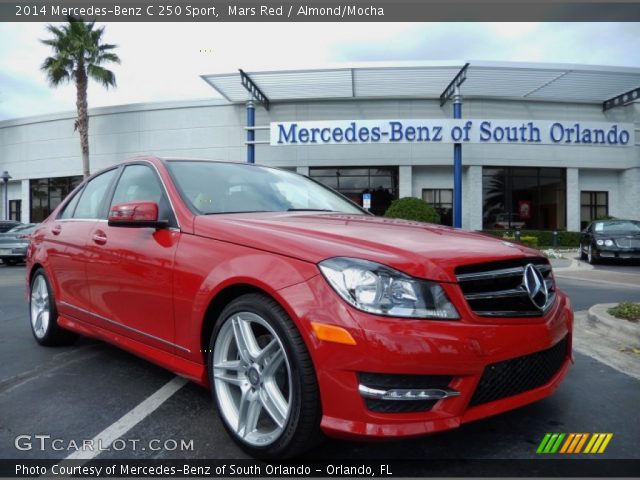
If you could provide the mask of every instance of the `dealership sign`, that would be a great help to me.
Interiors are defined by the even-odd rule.
[[[446,119],[388,119],[386,120],[351,120],[284,122],[272,122],[270,126],[270,144],[276,146],[395,143],[488,143],[501,144],[599,146],[634,147],[634,125],[629,123],[610,123],[571,121],[493,119],[466,119],[462,120]]]

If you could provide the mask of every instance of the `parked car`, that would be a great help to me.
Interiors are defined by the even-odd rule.
[[[0,233],[6,232],[7,231],[19,225],[21,225],[21,222],[16,221],[12,220],[0,220]]]
[[[550,263],[535,250],[481,234],[417,222],[375,217],[329,188],[296,173],[255,165],[174,159],[138,158],[102,171],[85,180],[37,229],[28,250],[27,278],[32,332],[37,342],[48,346],[72,341],[76,333],[109,341],[211,389],[220,417],[230,436],[247,452],[259,458],[287,458],[311,448],[324,434],[352,438],[396,438],[437,432],[534,402],[554,392],[570,366],[573,313],[568,298],[556,288]]]
[[[494,228],[499,229],[521,229],[525,227],[526,223],[519,218],[521,217],[517,214],[504,213],[496,215],[496,219],[495,221]]]
[[[613,220],[597,220],[592,222],[583,232],[580,242],[580,246],[581,258],[592,264],[596,263],[602,259],[640,259],[640,222],[633,220],[611,219]]]
[[[20,224],[6,232],[0,233],[0,260],[7,265],[15,265],[18,263],[24,262],[31,232],[36,228],[38,224]]]

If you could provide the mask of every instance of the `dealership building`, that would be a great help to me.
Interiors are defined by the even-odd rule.
[[[212,99],[127,105],[90,109],[89,141],[92,172],[137,155],[198,158],[243,162],[254,159],[256,163],[294,170],[332,187],[380,215],[394,198],[413,196],[427,200],[440,211],[443,223],[452,224],[456,206],[460,205],[461,227],[474,230],[510,227],[579,230],[592,219],[606,215],[640,220],[640,68],[578,65],[471,62],[435,64],[392,64],[294,71],[239,72],[201,76],[212,88]],[[0,171],[11,176],[0,185],[3,200],[0,215],[26,222],[40,222],[82,178],[79,134],[74,130],[75,112],[0,121]],[[462,201],[456,202],[456,178]],[[454,168],[454,156],[460,160],[458,174]]]

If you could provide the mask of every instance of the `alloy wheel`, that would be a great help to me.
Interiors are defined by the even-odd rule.
[[[220,410],[225,421],[241,440],[252,446],[266,446],[276,441],[282,434],[287,423],[292,403],[292,390],[291,369],[283,343],[271,325],[263,317],[251,312],[237,312],[226,319],[216,338],[213,356],[213,377]]]
[[[38,339],[43,339],[47,332],[49,326],[50,314],[49,291],[44,276],[38,274],[32,285],[30,303],[31,321],[33,332]]]

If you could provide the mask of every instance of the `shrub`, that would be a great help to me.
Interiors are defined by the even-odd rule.
[[[608,313],[613,316],[617,318],[625,319],[634,322],[640,321],[640,303],[628,302],[623,302],[616,306],[608,309]]]
[[[387,210],[384,215],[385,217],[394,218],[432,223],[440,223],[440,216],[433,206],[422,200],[414,197],[405,197],[393,201]]]
[[[521,236],[520,240],[520,244],[521,243],[532,248],[538,248],[538,238],[534,236]],[[504,235],[502,238],[509,241],[515,241],[515,237],[514,236]]]
[[[572,248],[578,248],[582,232],[558,231],[557,243],[557,247]],[[553,245],[552,231],[548,230],[521,230],[521,236],[534,237],[538,238],[538,246],[542,246],[549,247]],[[506,234],[512,236],[514,235],[513,230],[483,230],[484,233],[502,238]]]

